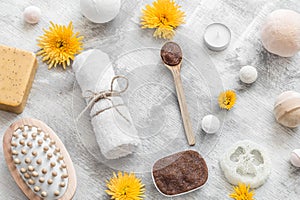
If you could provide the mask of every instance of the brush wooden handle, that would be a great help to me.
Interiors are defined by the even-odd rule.
[[[179,66],[169,67],[169,68],[172,72],[174,78],[177,95],[178,101],[180,106],[181,114],[183,121],[185,131],[188,142],[190,146],[194,146],[195,144],[195,136],[193,132],[189,114],[187,106],[181,79],[180,72],[180,65],[177,65]]]

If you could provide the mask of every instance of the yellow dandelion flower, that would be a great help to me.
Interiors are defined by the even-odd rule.
[[[142,28],[145,28],[156,29],[155,33],[154,31],[154,37],[157,37],[167,39],[172,39],[175,34],[175,33],[174,29],[184,23],[184,21],[185,13],[179,9],[182,7],[180,6],[173,0],[158,0],[154,2],[153,2],[152,6],[150,5],[146,5],[145,9],[142,10],[142,14],[141,21]]]
[[[49,30],[43,29],[45,33],[38,38],[38,45],[41,49],[37,54],[43,56],[43,61],[47,61],[48,67],[50,69],[58,65],[62,65],[65,70],[67,68],[65,67],[70,65],[71,60],[74,60],[75,55],[79,53],[82,49],[82,42],[83,36],[79,37],[79,33],[73,33],[73,26],[71,21],[68,26],[54,24],[53,22],[49,22],[51,23]]]
[[[113,176],[107,183],[108,190],[106,190],[106,193],[111,196],[111,199],[118,200],[142,200],[144,196],[145,188],[140,179],[136,178],[135,174],[133,173],[126,173],[125,171],[123,176],[122,172],[118,172],[118,176],[114,173],[113,172]]]
[[[239,183],[238,186],[234,187],[234,192],[229,195],[229,197],[230,197],[236,200],[254,200],[253,196],[255,195],[254,190],[250,191],[250,186],[246,186],[245,184]]]
[[[219,96],[218,100],[220,108],[226,109],[229,110],[235,105],[236,100],[236,96],[235,92],[231,90],[227,90],[227,91],[221,93]]]

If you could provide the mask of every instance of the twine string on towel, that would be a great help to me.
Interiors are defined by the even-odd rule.
[[[127,90],[129,86],[129,82],[127,77],[119,75],[116,76],[111,79],[111,83],[110,90],[102,91],[98,92],[94,92],[90,90],[85,91],[83,95],[84,98],[88,99],[88,103],[89,102],[87,105],[79,115],[76,120],[78,121],[81,117],[86,111],[94,106],[98,101],[102,100],[106,100],[110,102],[111,104],[112,105],[108,107],[100,110],[91,116],[92,118],[107,110],[113,109],[114,108],[118,113],[123,118],[129,123],[130,123],[129,119],[128,119],[122,114],[118,108],[118,107],[123,106],[125,105],[123,104],[114,104],[114,103],[110,97],[119,96]],[[114,90],[114,84],[117,79],[123,79],[127,82],[126,83],[125,87],[121,90]]]

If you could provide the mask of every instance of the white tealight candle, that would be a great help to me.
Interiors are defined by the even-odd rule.
[[[214,23],[207,26],[207,27],[204,34],[204,42],[207,47],[211,50],[216,51],[221,51],[227,48],[229,45],[231,38],[231,34],[230,30],[226,25],[219,23]]]

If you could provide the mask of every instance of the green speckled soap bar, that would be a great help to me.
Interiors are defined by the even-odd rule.
[[[36,71],[38,64],[34,53],[18,49],[17,48],[0,45],[0,109],[16,113],[20,113],[24,110],[27,100],[32,84]]]

